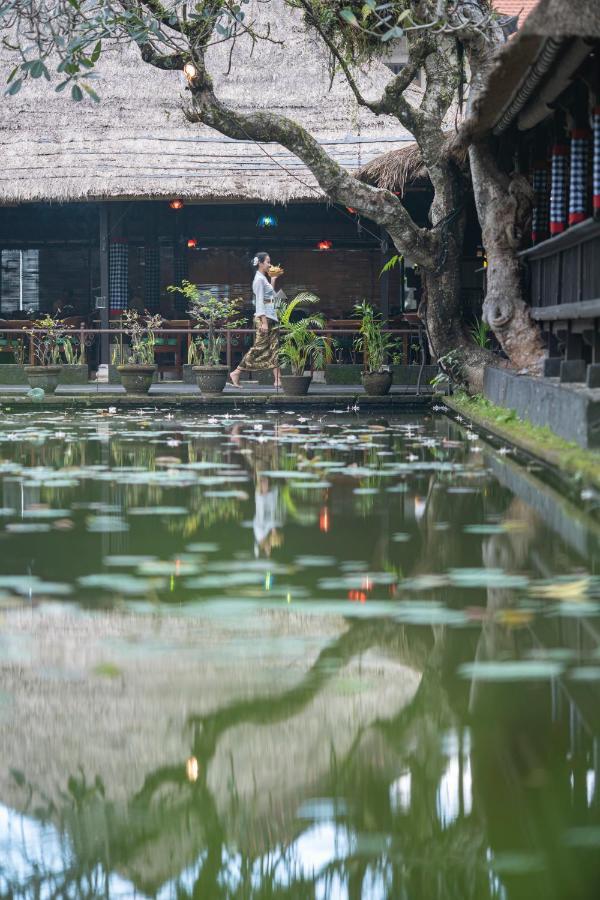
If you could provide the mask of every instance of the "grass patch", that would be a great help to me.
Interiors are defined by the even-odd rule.
[[[490,431],[521,449],[578,479],[591,482],[600,486],[600,452],[581,448],[577,443],[567,441],[559,437],[547,427],[539,427],[520,419],[514,411],[493,404],[481,395],[470,396],[462,392],[450,397],[444,398],[448,406],[455,411],[470,418],[477,425],[487,427]]]
[[[122,673],[121,669],[116,665],[110,662],[101,662],[94,667],[92,671],[94,675],[101,677],[112,679],[120,677]]]

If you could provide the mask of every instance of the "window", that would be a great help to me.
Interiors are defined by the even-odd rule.
[[[406,64],[408,59],[408,53],[406,41],[404,38],[393,43],[383,61],[386,66],[394,75],[398,75],[402,70]],[[424,75],[423,71],[419,70],[418,74],[413,81],[413,84],[419,87],[423,87]]]
[[[0,302],[0,311],[5,314],[28,310],[37,311],[39,307],[39,250],[2,250],[1,255]]]

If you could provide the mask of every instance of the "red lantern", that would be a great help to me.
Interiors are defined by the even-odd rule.
[[[169,203],[170,208],[174,210],[179,210],[183,208],[184,206],[184,201],[180,198],[176,198],[172,200]]]
[[[317,243],[317,249],[320,250],[329,250],[331,249],[333,245],[331,240],[322,240]]]
[[[326,506],[321,509],[319,519],[319,528],[321,532],[326,533],[329,531],[330,522],[329,515],[329,511]]]
[[[195,249],[197,246],[197,240],[194,238],[189,238],[187,241],[187,247],[190,249]]]

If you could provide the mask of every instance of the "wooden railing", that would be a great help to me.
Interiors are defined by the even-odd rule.
[[[127,330],[121,327],[99,328],[88,328],[83,322],[79,328],[72,327],[61,329],[60,337],[76,338],[82,346],[90,347],[94,339],[105,333],[122,341],[129,336]],[[421,356],[420,365],[424,365],[425,351],[424,339],[420,329],[414,326],[405,328],[391,329],[383,329],[386,333],[397,336],[403,342],[403,360],[408,361],[411,339],[419,343]],[[182,335],[180,343],[185,344],[185,356],[186,360],[190,344],[195,337],[208,334],[208,329],[195,328],[191,326],[184,328],[158,328],[153,331],[155,336],[167,339]],[[217,329],[215,333],[225,336],[225,353],[227,366],[232,367],[234,350],[233,339],[234,335],[254,335],[254,328],[236,328],[234,329]],[[48,334],[48,329],[24,326],[24,328],[3,328],[0,320],[0,335],[22,340],[26,342],[30,334]],[[356,336],[358,329],[332,328],[316,329],[316,333],[323,335],[333,340],[337,336],[349,335]],[[29,341],[27,353],[30,365],[35,363],[33,341]]]
[[[529,292],[532,317],[539,321],[551,321],[583,319],[600,316],[600,222],[591,219],[571,227],[561,235],[549,239],[521,253],[520,258],[527,263],[529,270]]]

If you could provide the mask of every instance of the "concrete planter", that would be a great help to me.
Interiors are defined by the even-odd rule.
[[[196,384],[196,378],[193,372],[194,367],[190,364],[184,364],[182,367],[182,380],[184,384]]]
[[[40,388],[47,393],[54,393],[58,385],[62,367],[59,365],[37,366],[25,366],[24,368],[27,380],[31,388]]]
[[[73,385],[88,384],[88,368],[87,364],[76,364],[72,365],[62,365],[59,381],[59,385]]]
[[[325,383],[329,385],[352,384],[360,384],[361,379],[362,365],[354,364],[327,364],[324,371],[325,377]]]
[[[121,380],[121,382],[127,393],[140,394],[144,394],[148,393],[153,380],[154,375],[157,369],[157,365],[123,365],[117,367]]]
[[[312,380],[312,375],[281,375],[283,392],[287,396],[302,396],[307,394]]]
[[[393,378],[393,383],[399,385],[416,385],[418,382],[419,372],[421,367],[416,363],[411,365],[396,365],[392,366]],[[438,365],[424,365],[421,377],[421,386],[429,385],[432,379],[437,375],[439,370]]]
[[[229,371],[227,366],[194,366],[192,369],[196,379],[200,391],[204,394],[220,394],[224,389]]]
[[[361,384],[362,364],[330,364],[325,367],[325,382],[330,385],[343,384]],[[393,374],[393,383],[400,385],[417,385],[420,366],[415,364],[409,365],[395,365],[391,367]],[[426,365],[423,369],[421,380],[421,386],[428,385],[438,371],[437,365]]]
[[[16,364],[0,364],[0,385],[26,385],[28,382],[24,366]]]
[[[370,396],[381,396],[389,393],[392,383],[393,377],[392,372],[387,372],[365,372],[362,376],[362,382],[366,393]]]
[[[273,369],[263,369],[261,370],[253,370],[250,376],[261,385],[274,385]],[[291,375],[291,369],[289,367],[281,367],[281,375]]]

